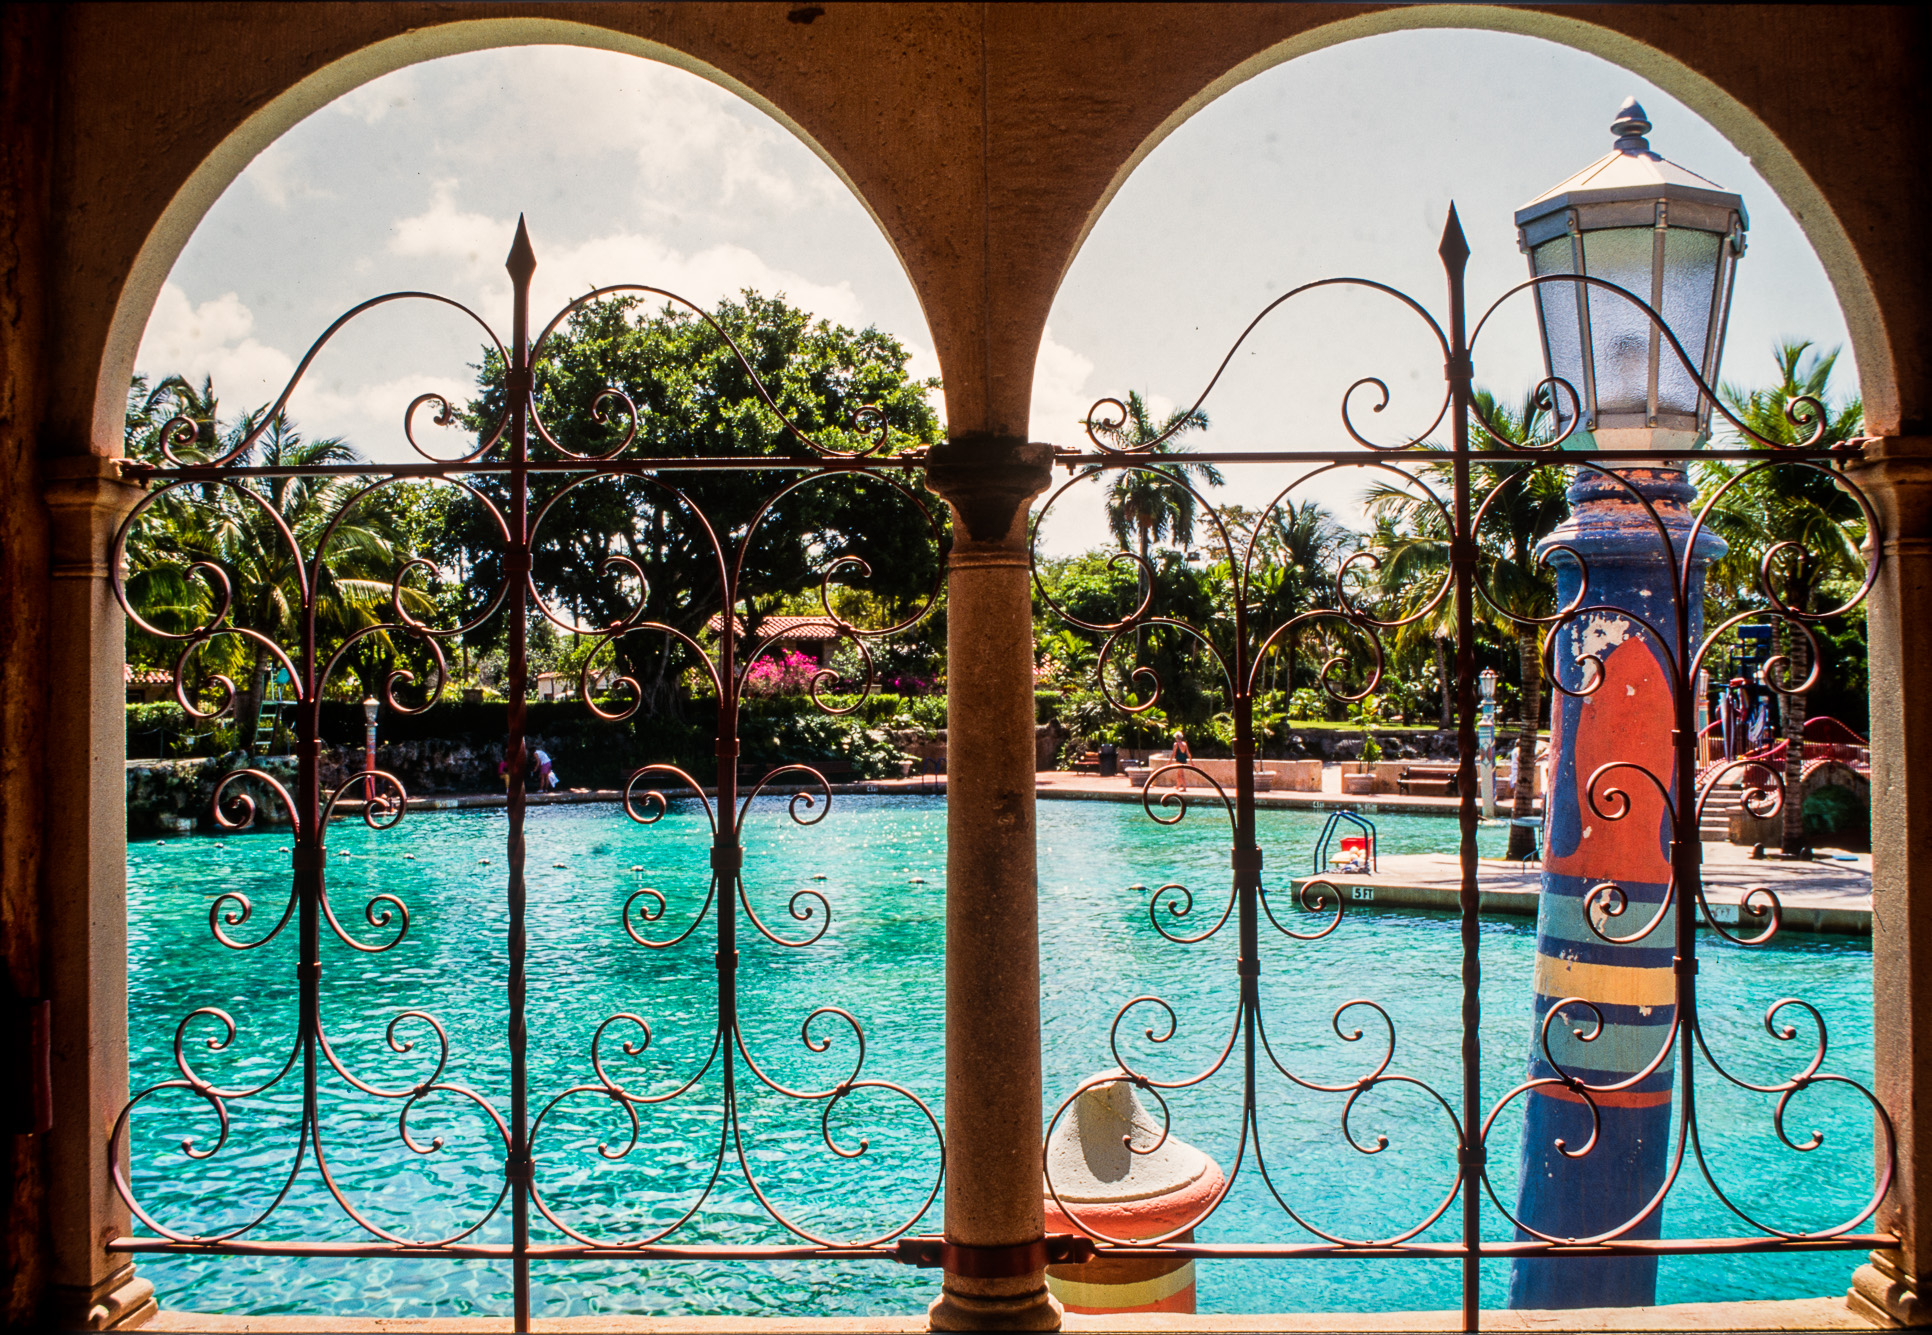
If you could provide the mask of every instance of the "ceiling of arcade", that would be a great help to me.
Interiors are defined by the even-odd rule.
[[[77,5],[63,11],[52,202],[54,375],[45,440],[64,454],[116,448],[122,390],[155,293],[195,223],[251,157],[305,115],[355,86],[405,64],[481,47],[537,43],[596,45],[678,63],[741,93],[792,127],[850,183],[897,250],[921,299],[945,373],[948,420],[956,434],[1023,432],[1037,341],[1059,282],[1094,219],[1135,163],[1198,106],[1262,69],[1333,42],[1405,26],[1474,26],[1528,33],[1586,48],[1672,90],[1748,153],[1810,234],[1848,316],[1874,431],[1921,430],[1932,414],[1924,250],[1902,220],[1920,215],[1927,190],[1917,166],[1916,116],[1926,21],[1909,9],[1754,6],[1373,7],[1310,5],[789,5],[785,4],[564,5]]]

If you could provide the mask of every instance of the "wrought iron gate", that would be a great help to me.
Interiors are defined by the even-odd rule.
[[[521,228],[510,258],[515,317],[507,346],[467,307],[424,293],[390,294],[352,309],[321,335],[269,416],[281,409],[322,346],[349,320],[394,300],[440,301],[476,321],[507,368],[504,410],[472,451],[405,465],[269,466],[245,459],[260,430],[225,452],[189,454],[195,423],[170,423],[159,463],[125,467],[151,487],[115,540],[116,591],[130,617],[152,635],[177,641],[176,700],[201,719],[233,707],[235,684],[215,677],[221,700],[205,708],[190,683],[195,655],[217,637],[238,637],[265,652],[294,684],[298,774],[293,792],[258,768],[230,773],[216,791],[216,820],[234,830],[257,815],[243,781],[259,784],[293,824],[290,895],[266,933],[242,935],[256,908],[236,891],[214,899],[209,929],[225,949],[260,950],[292,929],[300,1014],[279,1069],[266,1082],[224,1088],[197,1071],[190,1040],[219,1051],[236,1039],[234,1020],[207,1006],[183,1016],[173,1042],[179,1075],[134,1094],[113,1130],[120,1164],[133,1115],[166,1090],[200,1099],[220,1130],[212,1147],[182,1146],[191,1161],[217,1156],[227,1142],[232,1107],[287,1085],[300,1091],[300,1130],[285,1180],[265,1211],[238,1226],[200,1232],[151,1214],[121,1167],[115,1185],[151,1233],[110,1244],[130,1253],[449,1257],[507,1260],[513,1269],[517,1329],[529,1327],[529,1262],[582,1258],[847,1259],[937,1264],[937,1239],[909,1237],[942,1185],[944,1142],[934,1112],[903,1085],[864,1074],[861,1018],[828,1006],[811,1014],[800,1038],[816,1054],[842,1029],[861,1053],[844,1077],[819,1088],[789,1088],[761,1067],[738,1022],[738,940],[742,926],[783,947],[807,947],[822,936],[831,905],[809,891],[791,907],[809,934],[789,938],[759,918],[743,880],[743,821],[753,798],[776,781],[798,780],[791,818],[812,824],[832,794],[823,774],[797,765],[740,790],[737,705],[751,660],[731,633],[750,535],[717,530],[679,487],[680,476],[725,470],[777,477],[758,519],[803,485],[854,478],[892,491],[922,512],[938,545],[942,527],[896,470],[920,468],[919,454],[891,454],[882,417],[854,423],[872,438],[852,451],[821,443],[788,420],[734,344],[746,374],[790,441],[787,455],[700,459],[633,456],[639,409],[615,389],[603,397],[629,424],[618,443],[595,456],[571,452],[539,416],[537,386],[547,338],[587,302],[626,292],[683,301],[641,285],[604,288],[572,303],[531,340],[528,307],[535,257]],[[1700,928],[1759,945],[1779,929],[1775,895],[1751,905],[1766,930],[1745,940],[1713,920],[1699,874],[1699,813],[1720,773],[1700,773],[1690,739],[1698,665],[1725,626],[1699,637],[1685,596],[1690,547],[1619,469],[1711,459],[1816,470],[1855,497],[1873,533],[1877,519],[1840,468],[1852,451],[1777,448],[1621,457],[1617,467],[1558,448],[1573,430],[1523,446],[1477,413],[1462,278],[1467,249],[1453,214],[1443,244],[1448,320],[1384,284],[1341,278],[1294,289],[1256,320],[1311,289],[1345,283],[1392,297],[1414,313],[1440,345],[1447,389],[1431,427],[1409,440],[1379,444],[1349,414],[1356,390],[1389,391],[1380,380],[1358,381],[1341,407],[1351,449],[1189,455],[1226,466],[1305,464],[1309,477],[1340,467],[1370,468],[1414,489],[1438,515],[1450,560],[1420,611],[1390,617],[1361,599],[1350,579],[1371,557],[1357,554],[1335,571],[1329,604],[1282,625],[1253,624],[1247,607],[1258,556],[1214,521],[1236,588],[1232,625],[1221,630],[1162,615],[1151,592],[1121,620],[1067,622],[1102,639],[1101,688],[1113,693],[1113,656],[1144,631],[1193,637],[1222,676],[1235,730],[1233,791],[1189,765],[1230,819],[1232,884],[1224,906],[1197,932],[1191,891],[1163,886],[1149,906],[1154,930],[1184,948],[1206,944],[1232,922],[1240,999],[1219,1058],[1201,1072],[1165,1079],[1136,1066],[1117,1040],[1130,1014],[1158,1013],[1170,1037],[1179,1019],[1159,997],[1137,997],[1114,1018],[1114,1058],[1148,1095],[1202,1084],[1234,1065],[1241,1089],[1243,1157],[1252,1138],[1262,1176],[1257,1105],[1268,1069],[1299,1088],[1341,1099],[1341,1133],[1354,1152],[1376,1153],[1350,1130],[1349,1108],[1375,1087],[1403,1081],[1436,1099],[1458,1145],[1458,1167],[1432,1212],[1373,1236],[1349,1237],[1313,1225],[1269,1182],[1301,1240],[1207,1243],[1179,1240],[1199,1219],[1156,1239],[1094,1236],[1103,1254],[1265,1258],[1418,1256],[1461,1260],[1465,1326],[1477,1327],[1477,1268],[1482,1258],[1875,1248],[1896,1240],[1855,1232],[1890,1185],[1891,1124],[1863,1086],[1824,1071],[1825,1023],[1804,1001],[1779,1001],[1764,1020],[1775,1040],[1798,1037],[1780,1013],[1796,1006],[1817,1023],[1816,1055],[1788,1080],[1753,1086],[1722,1066],[1699,1030],[1695,972]],[[686,941],[715,911],[716,1007],[709,1055],[673,1092],[647,1095],[607,1073],[603,1044],[638,1052],[651,1036],[643,1017],[616,1013],[597,1028],[584,1081],[547,1098],[531,1089],[526,1059],[527,862],[522,784],[508,785],[507,1108],[453,1077],[445,1027],[427,1010],[402,1010],[387,1029],[395,1053],[427,1033],[435,1055],[424,1078],[397,1088],[366,1081],[331,1043],[319,984],[325,933],[359,953],[391,950],[409,929],[408,906],[381,893],[364,907],[365,922],[388,938],[369,943],[345,925],[328,895],[326,828],[340,812],[385,829],[404,819],[409,798],[395,775],[370,769],[322,790],[319,719],[323,690],[356,640],[379,631],[410,640],[432,659],[431,702],[446,676],[441,643],[502,615],[508,624],[507,761],[513,776],[526,766],[526,643],[532,606],[567,630],[611,639],[645,629],[677,639],[718,694],[715,782],[660,763],[634,770],[624,800],[629,818],[651,824],[682,791],[703,805],[713,831],[710,891],[696,917],[673,938],[648,934],[666,909],[662,895],[639,888],[620,924],[644,948]],[[1668,1183],[1645,1213],[1596,1237],[1541,1235],[1516,1218],[1489,1181],[1490,1132],[1504,1106],[1538,1088],[1560,1087],[1592,1111],[1609,1090],[1564,1071],[1548,1042],[1559,1016],[1587,1043],[1605,1020],[1589,1001],[1562,1000],[1544,1016],[1543,1054],[1552,1069],[1485,1107],[1482,1074],[1473,622],[1480,598],[1475,534],[1505,488],[1478,496],[1469,475],[1474,462],[1577,471],[1633,498],[1679,573],[1674,622],[1644,628],[1669,671],[1674,749],[1669,774],[1626,760],[1604,765],[1585,784],[1598,817],[1614,822],[1630,809],[1622,783],[1648,784],[1670,804],[1672,893],[1644,927],[1619,937],[1608,929],[1629,901],[1614,883],[1593,892],[1591,930],[1608,946],[1670,934],[1676,1018],[1649,1071],[1675,1063],[1681,1100]],[[1363,647],[1367,684],[1344,687],[1339,662],[1321,684],[1350,699],[1373,691],[1383,669],[1382,635],[1451,600],[1456,614],[1460,816],[1461,1089],[1439,1092],[1393,1066],[1395,1023],[1375,999],[1350,999],[1333,1014],[1337,1037],[1358,1042],[1371,1014],[1388,1041],[1368,1072],[1338,1085],[1300,1076],[1271,1049],[1263,1016],[1264,960],[1329,938],[1343,919],[1342,891],[1319,877],[1272,899],[1264,882],[1253,779],[1257,666],[1281,636],[1321,622]],[[1852,1218],[1820,1231],[1785,1232],[1740,1214],[1751,1237],[1651,1241],[1628,1236],[1680,1178],[1688,1151],[1718,1193],[1696,1140],[1695,1076],[1704,1070],[1777,1099],[1777,1133],[1795,1153],[1815,1147],[1784,1135],[1783,1109],[1799,1091],[1833,1081],[1870,1099],[1885,1145],[1870,1202]],[[603,627],[582,627],[546,603],[531,574],[531,554],[551,502],[532,508],[532,480],[548,475],[567,489],[607,478],[640,479],[705,533],[717,566],[717,646],[633,612]],[[322,655],[315,617],[331,539],[350,508],[376,489],[415,478],[457,487],[491,517],[501,537],[504,576],[475,618],[442,628],[408,611],[403,590],[419,559],[395,572],[389,619]],[[736,1101],[741,1080],[821,1106],[826,1152],[850,1158],[867,1147],[838,1139],[832,1112],[861,1089],[892,1095],[932,1138],[931,1184],[918,1211],[851,1240],[822,1236],[790,1219],[760,1191]],[[600,1099],[625,1117],[631,1136],[609,1159],[637,1148],[639,1108],[686,1095],[710,1072],[724,1088],[715,1155],[708,1185],[676,1222],[618,1239],[583,1231],[546,1205],[537,1165],[545,1120],[564,1098]],[[331,1078],[367,1097],[394,1102],[403,1145],[426,1155],[441,1143],[418,1138],[411,1111],[433,1094],[467,1101],[493,1126],[502,1146],[502,1185],[489,1212],[447,1236],[410,1237],[367,1217],[329,1175],[322,1087]],[[144,619],[124,585],[128,537],[166,496],[220,488],[263,513],[301,570],[296,646],[229,622],[237,590],[214,563],[192,567],[214,593],[214,613],[176,635]],[[781,1246],[701,1246],[676,1241],[732,1160],[748,1187],[798,1242]],[[260,1238],[312,1152],[321,1179],[366,1240],[334,1242]],[[367,477],[308,550],[250,480]],[[1123,448],[1106,431],[1123,405],[1104,399],[1089,417],[1090,448],[1061,450],[1072,487],[1121,470],[1161,470],[1156,441]],[[1553,670],[1559,640],[1594,612],[1586,574],[1575,598],[1539,623]],[[1585,654],[1548,676],[1565,696],[1586,698],[1601,685],[1601,662]],[[1767,556],[1761,586],[1770,611],[1807,635],[1824,615],[1780,600]],[[1138,666],[1122,710],[1145,711],[1159,698],[1158,677]],[[1523,1240],[1482,1242],[1485,1193]],[[628,718],[642,698],[631,680],[627,708],[599,708],[585,667],[578,693],[599,718]],[[1502,299],[1557,281],[1609,288],[1663,324],[1650,305],[1595,278],[1532,278]],[[1148,787],[1147,814],[1178,824],[1188,801]],[[1460,1200],[1460,1241],[1417,1241]],[[837,615],[838,633],[856,646],[911,624],[865,629]],[[428,407],[447,426],[453,405],[427,394],[411,405],[404,430]],[[479,1229],[507,1212],[509,1243],[474,1241]],[[569,1241],[532,1242],[533,1208]],[[1416,478],[1426,465],[1447,467],[1447,497]],[[412,677],[391,676],[389,709],[419,712],[394,693]],[[1554,379],[1539,387],[1549,403],[1576,391]],[[616,555],[608,561],[639,582],[650,573]],[[1264,951],[1264,923],[1288,942]],[[1770,790],[1752,799],[1768,813],[1779,798]],[[1446,450],[1424,439],[1447,424]]]
[[[1200,409],[1257,325],[1304,292],[1341,286],[1383,294],[1413,313],[1440,347],[1446,388],[1432,421],[1410,439],[1376,441],[1350,413],[1357,391],[1374,391],[1376,413],[1390,404],[1388,384],[1368,376],[1348,387],[1340,412],[1352,449],[1189,451],[1183,462],[1233,468],[1289,464],[1308,470],[1264,505],[1263,516],[1315,477],[1345,467],[1394,478],[1434,512],[1447,554],[1439,584],[1394,613],[1370,605],[1350,576],[1378,558],[1362,549],[1330,571],[1327,602],[1279,623],[1255,617],[1258,527],[1244,544],[1160,449],[1175,428],[1148,441],[1122,440],[1128,405],[1104,398],[1088,414],[1089,449],[1062,451],[1056,460],[1073,475],[1043,505],[1035,525],[1064,493],[1131,469],[1188,489],[1233,582],[1230,621],[1217,627],[1162,615],[1146,558],[1124,551],[1114,561],[1140,573],[1139,603],[1118,620],[1092,621],[1053,605],[1061,621],[1099,640],[1098,687],[1126,715],[1153,710],[1166,684],[1152,666],[1132,663],[1136,641],[1151,631],[1190,641],[1229,702],[1233,725],[1231,786],[1185,757],[1153,768],[1141,802],[1155,822],[1180,825],[1190,800],[1174,788],[1155,800],[1163,776],[1190,778],[1229,822],[1230,894],[1206,904],[1180,883],[1154,889],[1146,906],[1153,931],[1182,948],[1199,948],[1227,930],[1241,997],[1205,1069],[1159,1076],[1122,1041],[1131,1028],[1155,1048],[1173,1039],[1183,1020],[1161,996],[1138,995],[1114,1014],[1108,1048],[1118,1070],[1085,1081],[1050,1114],[1049,1134],[1086,1090],[1125,1081],[1160,1103],[1158,1135],[1128,1147],[1141,1156],[1160,1150],[1173,1129],[1164,1091],[1189,1090],[1229,1070],[1242,1095],[1236,1158],[1218,1195],[1190,1218],[1150,1238],[1110,1235],[1048,1183],[1055,1204],[1109,1256],[1214,1258],[1425,1257],[1461,1260],[1464,1329],[1479,1328],[1478,1268],[1482,1259],[1634,1256],[1872,1248],[1896,1245],[1890,1234],[1855,1234],[1889,1189],[1893,1143],[1889,1117],[1863,1084],[1824,1070],[1827,1031],[1820,1011],[1800,998],[1779,999],[1763,1017],[1774,1041],[1800,1038],[1786,1012],[1801,1013],[1816,1026],[1816,1045],[1792,1075],[1767,1084],[1747,1081],[1722,1064],[1700,1027],[1696,981],[1700,929],[1742,946],[1764,945],[1780,930],[1781,904],[1768,887],[1751,891],[1739,917],[1763,927],[1753,935],[1728,930],[1711,910],[1700,871],[1700,819],[1715,786],[1747,763],[1700,765],[1693,738],[1698,673],[1726,630],[1754,616],[1780,619],[1811,643],[1811,670],[1801,682],[1784,656],[1769,664],[1771,679],[1804,691],[1818,679],[1815,625],[1860,603],[1878,573],[1877,514],[1842,469],[1859,444],[1817,449],[1827,418],[1821,403],[1803,398],[1788,410],[1810,439],[1794,448],[1761,436],[1731,413],[1648,301],[1600,279],[1565,275],[1532,278],[1503,294],[1470,327],[1465,312],[1466,242],[1452,206],[1441,244],[1449,318],[1440,324],[1419,301],[1382,283],[1341,277],[1302,285],[1269,303],[1235,342],[1188,413]],[[1592,599],[1588,553],[1553,538],[1541,558],[1566,557],[1579,567],[1577,592],[1549,616],[1524,616],[1498,603],[1479,579],[1477,538],[1489,510],[1538,472],[1564,468],[1627,505],[1671,572],[1667,618],[1640,627],[1669,678],[1670,768],[1656,773],[1642,758],[1616,757],[1577,778],[1592,815],[1607,824],[1631,815],[1633,789],[1662,795],[1670,832],[1670,889],[1639,928],[1620,934],[1612,924],[1635,904],[1612,880],[1590,891],[1583,917],[1600,946],[1637,952],[1652,935],[1669,940],[1676,1018],[1643,1069],[1621,1081],[1593,1083],[1569,1070],[1550,1046],[1556,1029],[1587,1045],[1607,1030],[1605,1011],[1583,997],[1558,998],[1543,1014],[1538,1038],[1543,1068],[1491,1103],[1483,1095],[1474,621],[1480,600],[1492,615],[1542,634],[1545,675],[1561,699],[1588,700],[1604,683],[1604,651],[1577,638],[1589,617],[1631,612]],[[1291,891],[1268,891],[1255,819],[1256,697],[1268,651],[1293,632],[1323,625],[1350,642],[1320,668],[1320,686],[1337,700],[1356,701],[1375,691],[1385,668],[1384,636],[1434,611],[1447,599],[1455,611],[1460,843],[1460,1089],[1438,1090],[1394,1064],[1396,1025],[1383,1001],[1360,995],[1335,1006],[1329,1027],[1346,1044],[1379,1026],[1384,1037],[1359,1077],[1329,1084],[1297,1072],[1271,1045],[1263,1011],[1264,976],[1286,977],[1295,955],[1334,934],[1344,919],[1345,889],[1320,871]],[[1545,410],[1567,398],[1566,426],[1525,444],[1485,417],[1474,399],[1472,342],[1504,301],[1555,284],[1589,286],[1631,303],[1661,331],[1696,386],[1755,448],[1599,455],[1561,449],[1584,420],[1575,387],[1553,376],[1536,387]],[[1555,1089],[1589,1110],[1589,1141],[1555,1151],[1582,1160],[1596,1147],[1600,1105],[1674,1064],[1679,1094],[1667,1175],[1653,1199],[1614,1226],[1579,1237],[1539,1230],[1505,1203],[1491,1178],[1492,1132],[1507,1106],[1538,1089]],[[1435,1101],[1458,1145],[1456,1167],[1432,1209],[1371,1236],[1349,1236],[1313,1221],[1273,1177],[1263,1155],[1260,1107],[1270,1086],[1338,1101],[1339,1152],[1375,1155],[1389,1142],[1358,1140],[1350,1112],[1377,1086],[1409,1085]],[[1730,1084],[1774,1098],[1774,1131],[1790,1152],[1814,1151],[1822,1139],[1793,1140],[1783,1121],[1794,1096],[1827,1083],[1855,1090],[1873,1108],[1880,1150],[1870,1198],[1849,1218],[1821,1230],[1785,1230],[1747,1214],[1714,1177],[1699,1138],[1695,1077],[1704,1069]],[[1870,535],[1863,581],[1843,606],[1821,612],[1788,604],[1775,586],[1778,563],[1814,559],[1797,541],[1776,543],[1757,572],[1763,610],[1738,614],[1701,636],[1692,575],[1698,539],[1721,495],[1754,474],[1780,466],[1819,473],[1855,500]],[[1298,1240],[1200,1243],[1192,1232],[1224,1204],[1250,1152],[1269,1194]],[[1631,1236],[1660,1213],[1689,1159],[1749,1236],[1647,1239]],[[1708,459],[1742,465],[1686,525],[1632,478]],[[1770,817],[1782,808],[1782,776],[1772,772],[1746,795],[1752,813]],[[1460,1240],[1418,1241],[1460,1199]],[[1514,469],[1485,496],[1472,485],[1472,463]],[[1483,1241],[1484,1196],[1517,1239]],[[1421,478],[1431,470],[1448,486],[1442,495]]]
[[[821,1087],[792,1088],[762,1066],[739,1021],[739,941],[745,929],[782,948],[805,949],[825,935],[832,904],[814,888],[793,895],[788,914],[804,933],[789,937],[760,918],[744,878],[745,820],[758,796],[778,790],[799,825],[822,821],[833,792],[823,773],[787,764],[740,786],[738,710],[749,670],[772,640],[736,635],[748,555],[762,521],[803,487],[860,479],[913,507],[939,548],[945,531],[912,486],[889,472],[917,461],[892,456],[884,414],[860,409],[854,450],[821,443],[788,419],[726,329],[676,294],[635,284],[600,288],[569,304],[532,340],[528,304],[537,259],[521,223],[507,265],[513,284],[513,328],[507,347],[473,311],[430,293],[394,293],[353,307],[317,340],[262,423],[228,450],[183,457],[198,428],[182,417],[163,428],[160,466],[129,461],[126,473],[151,485],[115,538],[116,593],[130,618],[147,633],[182,644],[175,668],[176,700],[193,716],[210,720],[235,706],[235,683],[213,675],[221,699],[204,709],[189,685],[196,655],[218,636],[236,637],[264,651],[295,685],[297,779],[293,793],[263,768],[231,770],[214,791],[214,820],[227,831],[248,827],[258,814],[250,782],[281,807],[293,829],[290,897],[266,933],[237,936],[256,909],[240,891],[221,892],[208,909],[212,935],[229,950],[262,950],[293,924],[300,1012],[284,1061],[269,1080],[224,1088],[197,1071],[190,1039],[218,1052],[236,1041],[236,1023],[220,1008],[200,1007],[182,1018],[173,1040],[178,1076],[134,1093],[115,1126],[115,1187],[154,1236],[117,1239],[115,1251],[310,1256],[487,1258],[512,1263],[516,1329],[529,1329],[531,1262],[577,1258],[786,1260],[823,1258],[937,1264],[936,1245],[902,1238],[926,1213],[943,1181],[944,1145],[935,1113],[906,1086],[867,1076],[861,1019],[833,1005],[807,1015],[798,1038],[815,1055],[842,1039],[857,1050],[841,1077]],[[581,1082],[548,1096],[532,1090],[526,1059],[529,878],[526,871],[527,654],[531,607],[566,631],[607,641],[644,630],[679,642],[717,698],[713,784],[670,764],[649,763],[631,772],[622,803],[629,819],[650,826],[680,797],[700,804],[712,830],[709,891],[689,924],[660,938],[649,934],[667,908],[664,894],[640,885],[623,906],[620,926],[637,945],[655,951],[687,941],[712,917],[717,975],[712,1039],[703,1060],[666,1093],[632,1088],[610,1070],[608,1044],[634,1056],[652,1042],[646,1018],[617,1012],[597,1026]],[[328,823],[342,813],[386,829],[405,819],[409,798],[395,774],[365,768],[324,792],[320,777],[320,710],[325,688],[358,641],[381,632],[408,638],[432,659],[426,702],[412,706],[395,693],[417,675],[403,668],[389,673],[387,707],[404,714],[432,707],[448,675],[441,642],[507,618],[507,1000],[508,1108],[452,1077],[446,1026],[427,1010],[401,1010],[386,1029],[390,1050],[407,1054],[426,1031],[435,1055],[422,1079],[394,1088],[363,1079],[331,1041],[320,990],[325,933],[353,951],[380,954],[402,942],[410,910],[395,894],[376,894],[363,917],[389,939],[366,943],[337,916],[326,875]],[[248,456],[330,337],[364,311],[406,299],[442,303],[473,319],[505,366],[505,406],[471,451],[441,459],[416,442],[415,421],[426,408],[440,426],[456,422],[454,405],[432,393],[411,403],[403,428],[425,463],[287,466],[253,463]],[[605,389],[593,408],[600,425],[613,405],[625,428],[616,443],[595,455],[571,451],[539,414],[538,379],[548,338],[592,301],[627,295],[664,298],[712,325],[784,432],[785,452],[729,458],[642,457],[634,451],[641,411],[620,389]],[[388,620],[347,635],[324,659],[316,619],[332,539],[352,509],[380,487],[429,478],[457,488],[488,517],[501,542],[502,578],[476,616],[439,628],[408,610],[405,580],[429,562],[414,557],[394,573]],[[601,564],[633,579],[641,591],[632,610],[604,625],[582,626],[546,601],[532,574],[532,555],[550,511],[572,490],[603,479],[639,479],[703,536],[716,577],[716,645],[645,615],[644,570],[626,555],[608,555]],[[739,1112],[744,1084],[819,1106],[824,1152],[850,1159],[867,1152],[867,1140],[844,1144],[832,1116],[851,1095],[870,1090],[899,1100],[930,1136],[930,1181],[916,1210],[853,1239],[824,1236],[789,1216],[761,1189]],[[692,1094],[707,1073],[722,1086],[716,1145],[701,1191],[669,1225],[641,1224],[631,1237],[599,1236],[547,1204],[536,1165],[547,1118],[569,1099],[600,1100],[621,1116],[629,1138],[598,1153],[617,1161],[640,1147],[639,1111]],[[411,1114],[434,1094],[466,1101],[494,1126],[502,1147],[502,1185],[493,1205],[456,1232],[420,1237],[386,1227],[357,1206],[329,1171],[323,1087],[331,1075],[350,1091],[396,1103],[399,1139],[414,1154],[435,1154],[444,1141],[420,1138]],[[265,515],[299,570],[298,645],[286,648],[258,629],[229,623],[237,590],[217,563],[192,566],[215,594],[212,614],[185,633],[171,633],[143,617],[125,588],[126,546],[149,510],[173,494],[218,488]],[[180,1090],[202,1100],[219,1125],[214,1145],[181,1145],[192,1162],[217,1156],[229,1141],[230,1105],[264,1098],[287,1081],[299,1087],[301,1124],[284,1179],[265,1210],[238,1226],[203,1231],[151,1213],[122,1168],[132,1115],[156,1096]],[[768,1215],[797,1239],[790,1245],[702,1245],[677,1240],[731,1164]],[[326,1191],[368,1240],[341,1242],[259,1238],[312,1155]],[[358,483],[308,551],[256,483],[353,476]],[[770,491],[739,534],[715,526],[680,483],[726,471],[765,479]],[[865,628],[837,613],[828,594],[834,573],[869,570],[857,556],[830,553],[823,573],[824,613],[872,671],[867,642],[902,631],[924,616],[932,597],[899,625]],[[628,719],[644,700],[638,680],[619,677],[620,703],[604,709],[592,697],[594,653],[579,673],[579,699],[600,720]],[[508,1212],[508,1244],[474,1240],[487,1223]],[[533,1209],[568,1241],[532,1243]],[[533,508],[533,479],[558,484]],[[821,708],[820,690],[834,674],[821,668],[810,687]]]

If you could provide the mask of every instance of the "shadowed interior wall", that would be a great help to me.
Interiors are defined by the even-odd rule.
[[[48,537],[35,457],[45,393],[46,240],[54,126],[52,81],[35,76],[36,60],[54,45],[58,29],[50,7],[9,6],[0,13],[0,224],[0,969],[0,1019],[11,1038],[19,1022],[19,1002],[42,994],[38,898],[44,779],[43,695],[48,686],[44,652],[48,588]],[[39,1138],[16,1134],[12,1125],[0,1171],[5,1191],[4,1246],[0,1253],[0,1320],[12,1328],[31,1319],[45,1277],[44,1192]],[[0,1075],[0,1084],[16,1080],[12,1070]]]

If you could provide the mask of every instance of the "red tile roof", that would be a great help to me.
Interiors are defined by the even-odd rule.
[[[767,616],[759,624],[759,638],[764,639],[784,639],[806,641],[836,639],[840,633],[836,622],[824,616],[780,616]],[[723,624],[721,616],[713,615],[707,623],[706,632],[713,634],[719,633]],[[741,617],[734,617],[734,626],[738,634],[745,634],[745,620]]]

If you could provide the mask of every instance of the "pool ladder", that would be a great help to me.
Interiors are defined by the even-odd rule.
[[[1345,821],[1366,834],[1366,860],[1368,873],[1373,874],[1377,868],[1377,847],[1376,830],[1373,823],[1353,809],[1338,809],[1330,814],[1316,842],[1313,857],[1313,872],[1315,876],[1323,876],[1329,873],[1328,850],[1332,838]]]

